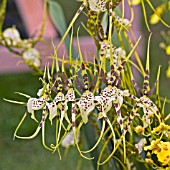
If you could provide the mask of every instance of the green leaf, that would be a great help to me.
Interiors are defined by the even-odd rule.
[[[65,18],[63,10],[61,6],[58,2],[51,0],[49,0],[49,13],[53,23],[59,33],[61,37],[63,37],[67,29],[66,19]],[[70,49],[70,47],[69,49],[70,41],[70,36],[68,33],[64,41],[68,54]],[[72,54],[74,59],[76,57],[76,53],[74,47],[73,49],[73,53]]]

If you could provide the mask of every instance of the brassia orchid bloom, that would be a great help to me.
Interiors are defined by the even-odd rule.
[[[74,146],[78,151],[80,156],[88,160],[94,159],[94,152],[98,151],[96,168],[99,170],[101,165],[113,164],[114,169],[133,169],[138,162],[142,162],[146,168],[157,169],[166,168],[170,167],[169,151],[170,127],[166,123],[170,116],[165,117],[165,109],[166,99],[160,101],[159,88],[160,66],[158,69],[156,81],[150,89],[150,56],[149,52],[151,35],[149,36],[145,70],[143,66],[136,50],[141,38],[137,38],[132,41],[131,39],[134,35],[131,25],[135,16],[131,5],[141,4],[146,24],[149,30],[149,26],[146,14],[146,5],[148,5],[161,22],[166,26],[169,27],[162,19],[158,10],[153,7],[151,1],[147,0],[81,0],[81,4],[57,47],[53,44],[54,52],[51,65],[47,63],[43,71],[38,69],[41,64],[40,52],[34,46],[41,35],[37,38],[30,40],[22,40],[19,33],[16,28],[9,28],[1,33],[2,44],[11,50],[18,48],[22,50],[22,58],[26,64],[40,73],[40,80],[42,85],[38,91],[37,96],[32,97],[22,93],[17,94],[27,97],[27,103],[4,99],[7,101],[26,106],[25,113],[14,133],[14,137],[21,139],[31,139],[35,137],[42,131],[42,143],[44,147],[53,153],[58,152],[60,159],[62,154],[60,150],[61,146],[67,148]],[[73,29],[72,29],[68,53],[63,52],[63,58],[58,58],[58,50],[68,34],[74,23],[82,11],[87,15],[87,25],[83,25],[84,29],[87,31],[94,41],[97,50],[94,55],[88,48],[86,53],[82,53],[79,38],[79,27],[77,33],[77,53],[73,54]],[[18,136],[19,130],[25,122],[25,118],[29,115],[37,123],[37,127],[31,136]],[[137,83],[132,72],[132,66],[137,69],[144,79],[142,89]],[[55,128],[55,138],[48,147],[45,134],[51,132],[51,128]],[[93,139],[88,139],[87,143],[90,142],[90,145],[84,145],[84,135],[79,136],[86,130],[86,134],[95,133]],[[128,4],[131,15],[130,19],[125,19],[124,2]],[[122,15],[117,15],[117,8],[122,1]],[[169,45],[167,41],[162,47],[169,55]],[[51,125],[46,133],[46,122],[50,121]],[[136,59],[135,63],[130,59],[133,53]],[[39,121],[37,114],[41,114],[41,118]],[[92,60],[85,60],[87,56]],[[87,152],[93,155],[86,156]],[[105,22],[100,18],[105,17]],[[131,32],[132,36],[128,36]],[[156,91],[155,95],[152,94]]]

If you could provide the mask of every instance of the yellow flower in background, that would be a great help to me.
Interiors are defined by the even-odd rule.
[[[152,151],[152,153],[156,154],[158,159],[158,160],[163,166],[168,165],[170,166],[170,142],[165,142],[161,141],[158,139],[154,140],[151,143],[151,145],[144,147],[144,149],[145,151],[150,150]]]
[[[169,165],[170,167],[170,142],[161,142],[163,141],[160,142],[161,146],[161,151],[157,153],[157,155],[158,161],[162,163],[162,165]]]
[[[151,150],[153,154],[154,152],[155,154],[160,151],[160,145],[159,147],[160,140],[158,139],[154,140],[152,140],[151,145],[147,146],[144,147],[145,152],[146,151]]]
[[[154,128],[152,131],[152,133],[162,132],[170,130],[170,126],[163,123],[159,123],[161,124],[159,126]]]
[[[169,55],[170,55],[170,46],[169,44],[166,48],[166,54]]]
[[[140,1],[142,0],[132,0],[132,5],[137,5],[142,2]]]
[[[161,5],[160,6],[156,8],[156,13],[152,14],[150,18],[150,22],[151,24],[155,24],[159,22],[161,16],[165,7],[165,5],[163,4]]]
[[[150,19],[150,23],[153,24],[157,24],[159,21],[160,20],[158,15],[155,13],[151,15]]]

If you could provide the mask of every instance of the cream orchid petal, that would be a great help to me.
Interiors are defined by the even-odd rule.
[[[118,104],[120,107],[123,103],[123,96],[118,96],[117,100],[118,98]]]
[[[94,101],[94,97],[93,93],[92,93],[87,90],[85,93],[83,93],[79,101],[78,103],[77,101],[77,104],[80,110],[83,121],[85,124],[88,122],[88,114],[95,108]]]
[[[47,106],[49,110],[49,119],[51,122],[51,124],[53,119],[57,114],[57,104],[54,102],[50,103],[47,103]]]
[[[103,90],[101,91],[100,96],[96,96],[95,99],[100,105],[100,106],[95,105],[97,106],[95,107],[97,107],[99,111],[101,111],[101,107],[102,107],[102,110],[106,113],[111,109],[112,105],[112,101],[115,101],[116,100],[115,95],[115,90],[111,87],[109,86],[107,87]]]
[[[30,114],[32,112],[32,108],[33,102],[36,98],[30,98],[27,103],[27,110]]]
[[[129,96],[129,90],[124,90],[123,92],[123,96]]]
[[[35,98],[30,98],[27,103],[27,109],[30,114],[32,111],[33,110],[39,110],[43,108],[45,104],[45,102],[44,98],[37,98],[39,99]]]
[[[45,104],[45,100],[42,96],[42,98],[40,98],[33,100],[32,107],[33,110],[39,110],[43,108]]]

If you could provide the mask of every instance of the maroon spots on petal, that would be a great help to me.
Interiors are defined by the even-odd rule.
[[[72,108],[72,114],[76,114],[76,112],[75,108]]]
[[[120,119],[119,124],[122,125],[123,123],[122,119]]]
[[[149,70],[146,70],[145,72],[148,76],[149,74]]]
[[[78,9],[77,13],[80,14],[81,13],[81,9]]]
[[[144,82],[144,86],[148,86],[150,84],[148,82]]]
[[[134,112],[132,110],[131,116],[134,116]]]
[[[118,104],[116,104],[118,103],[114,104],[116,108],[118,108]]]
[[[103,117],[103,120],[106,121],[108,120],[108,117]]]
[[[132,120],[129,116],[129,119],[128,117],[130,123]]]
[[[121,71],[122,69],[122,67],[119,67],[118,70]]]
[[[135,111],[138,107],[136,104],[134,107]]]
[[[121,113],[120,108],[117,112],[117,114],[119,117]]]
[[[75,127],[76,125],[76,124],[73,120],[72,122],[72,127]]]
[[[122,136],[124,134],[124,130],[122,130]]]

